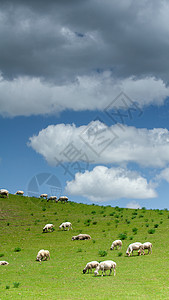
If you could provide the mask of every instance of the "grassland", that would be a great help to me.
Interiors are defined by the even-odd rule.
[[[0,259],[9,261],[9,266],[0,266],[0,299],[91,299],[169,299],[169,212],[165,210],[142,210],[124,209],[116,207],[78,204],[73,202],[65,203],[49,203],[45,200],[33,198],[10,195],[8,199],[0,198],[0,220],[1,224],[0,237]],[[82,274],[83,269],[88,261],[95,260],[101,261],[109,259],[114,260],[117,264],[116,276],[94,276],[94,274]],[[153,245],[153,255],[138,256],[136,252],[133,257],[127,257],[125,253],[128,245],[136,241],[144,242],[149,240]],[[37,253],[41,249],[49,249],[51,256],[51,260],[40,263],[35,261]],[[122,250],[110,250],[111,242],[120,237],[124,237]],[[91,235],[92,239],[85,241],[72,241],[70,237],[80,233],[86,233]],[[70,221],[73,226],[73,231],[61,231],[58,227],[62,221]],[[42,229],[46,223],[54,223],[55,231],[48,233],[42,233]],[[98,254],[102,252],[107,255],[103,257]]]

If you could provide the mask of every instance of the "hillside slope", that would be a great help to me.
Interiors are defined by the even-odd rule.
[[[140,299],[169,299],[168,271],[169,251],[168,239],[169,227],[169,212],[165,210],[141,210],[107,207],[92,205],[78,204],[74,202],[62,203],[49,203],[45,200],[20,196],[10,195],[8,199],[0,198],[0,219],[1,223],[0,240],[0,259],[9,261],[9,266],[0,266],[0,299],[99,299],[129,299],[133,298]],[[94,274],[83,274],[82,271],[88,261],[94,260],[101,261],[111,259],[117,263],[116,276],[94,276]],[[144,242],[149,241],[153,244],[153,255],[138,256],[136,251],[132,257],[127,257],[125,253],[128,245],[136,241]],[[51,256],[51,260],[40,263],[35,261],[39,249],[49,249]],[[111,242],[119,237],[123,238],[123,245],[121,250],[110,250]],[[86,233],[91,235],[92,239],[84,241],[72,241],[71,237],[80,233]],[[59,230],[59,225],[65,221],[71,221],[74,230],[66,231]],[[46,223],[54,223],[55,231],[48,233],[42,233],[42,229]]]

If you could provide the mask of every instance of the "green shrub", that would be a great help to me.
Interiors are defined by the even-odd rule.
[[[117,219],[115,219],[115,223],[119,223],[119,220]]]
[[[82,250],[83,249],[79,248],[78,247],[77,252],[82,252]]]
[[[104,214],[103,217],[106,217],[106,214]]]
[[[10,286],[8,285],[6,285],[6,289],[10,289]]]
[[[43,206],[42,211],[46,211],[46,208],[44,207]]]
[[[14,250],[14,252],[20,252],[21,250],[21,248],[20,247],[16,247]]]
[[[138,234],[137,233],[138,230],[135,226],[132,230],[134,234]]]
[[[120,240],[125,240],[127,238],[127,234],[125,233],[120,233],[118,237],[119,237]]]
[[[2,253],[0,253],[0,257],[3,257],[5,255]]]
[[[119,257],[122,256],[122,252],[118,252],[118,255]]]
[[[131,236],[130,235],[129,240],[133,240],[133,237]]]
[[[92,211],[91,214],[96,214],[96,211]]]
[[[144,216],[143,215],[139,215],[139,218],[143,218]]]
[[[7,225],[8,226],[11,224],[8,222]]]
[[[146,227],[150,227],[149,226],[148,222],[147,224],[145,224]]]
[[[154,228],[158,228],[159,224],[154,224]]]
[[[18,288],[20,284],[19,282],[14,282],[13,285],[14,288]]]
[[[153,228],[154,229],[149,229],[148,232],[150,234],[154,234],[155,233],[155,229]]]
[[[97,241],[93,240],[91,241],[94,243]]]
[[[91,224],[96,225],[97,223],[97,221],[95,221]]]
[[[107,256],[107,251],[103,250],[99,250],[98,252],[99,256],[103,257],[106,256]]]
[[[113,216],[114,216],[115,212],[113,212],[108,215]]]

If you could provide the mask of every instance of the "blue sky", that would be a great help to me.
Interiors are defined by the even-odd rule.
[[[83,1],[67,1],[40,1],[21,1],[9,2],[1,1],[0,18],[0,37],[2,42],[0,46],[0,134],[1,138],[0,157],[0,188],[6,188],[12,193],[23,189],[25,194],[38,196],[43,193],[62,195],[67,194],[70,200],[84,203],[136,208],[169,208],[168,198],[169,188],[169,127],[168,123],[169,109],[169,63],[168,56],[169,46],[168,42],[169,28],[168,19],[169,5],[167,1],[131,1],[108,1],[103,2],[98,0],[82,2]]]

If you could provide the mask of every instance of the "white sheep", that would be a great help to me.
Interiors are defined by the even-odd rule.
[[[17,195],[22,195],[23,196],[24,195],[24,191],[18,191],[14,194]]]
[[[116,273],[116,264],[115,262],[111,260],[107,260],[107,261],[100,262],[98,266],[97,266],[95,271],[94,272],[95,276],[99,274],[99,270],[103,271],[102,272],[102,277],[104,272],[106,276],[106,271],[109,270],[110,270],[109,277],[111,274],[113,268],[114,274],[115,277]]]
[[[66,196],[60,196],[58,200],[58,201],[66,203],[64,202],[68,202],[68,197]]]
[[[135,243],[130,244],[127,249],[126,253],[128,256],[133,255],[133,251],[136,250],[141,250],[139,251],[138,252],[138,253],[140,256],[142,251],[144,256],[144,253],[143,244],[139,242],[135,242]]]
[[[90,261],[92,262],[88,262],[83,270],[84,275],[88,269],[88,274],[90,269],[92,273],[92,269],[98,267],[99,263],[100,262],[94,261]]]
[[[143,250],[148,249],[148,254],[151,252],[152,255],[152,243],[148,242],[146,242],[142,244],[143,246]],[[141,250],[138,250],[138,254],[140,254],[141,252]],[[144,254],[146,253],[144,252],[142,253]]]
[[[91,236],[87,234],[80,234],[76,236],[74,236],[73,235],[72,240],[86,240],[87,238],[87,240],[91,239]]]
[[[46,194],[42,194],[41,193],[40,198],[46,198],[47,200],[48,195]]]
[[[59,202],[58,201],[56,196],[51,196],[47,199],[47,203],[49,200],[53,201],[54,199],[55,202]]]
[[[46,224],[43,229],[43,232],[53,231],[54,229],[54,225],[52,224]]]
[[[50,261],[50,254],[48,250],[45,250],[43,249],[39,251],[37,255],[36,260],[41,262],[43,260],[47,260],[48,257]]]
[[[8,190],[4,189],[1,189],[0,191],[0,195],[4,197],[5,195],[8,199],[9,195],[9,194]]]
[[[0,261],[0,265],[7,265],[10,264],[6,261]]]
[[[117,249],[117,247],[118,245],[120,250],[122,246],[122,241],[120,240],[116,240],[114,241],[113,242],[111,246],[110,250],[113,250],[115,246],[116,251]]]
[[[63,222],[59,227],[59,229],[62,229],[62,227],[65,231],[67,227],[69,232],[69,229],[73,229],[72,226],[73,225],[69,222]]]

